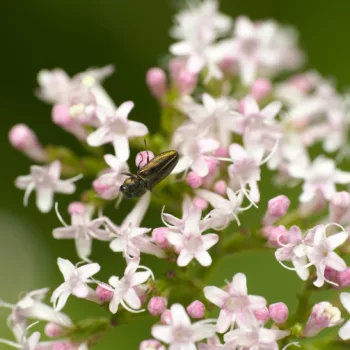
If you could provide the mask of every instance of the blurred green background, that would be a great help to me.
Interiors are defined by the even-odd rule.
[[[45,1],[6,1],[0,4],[1,51],[0,120],[2,162],[0,189],[0,298],[14,303],[22,292],[47,286],[55,289],[62,280],[55,262],[58,256],[76,261],[73,241],[55,241],[51,236],[52,229],[60,225],[53,211],[45,215],[37,211],[32,197],[28,208],[22,207],[23,192],[14,188],[13,182],[16,176],[28,173],[30,161],[10,147],[7,140],[8,129],[15,123],[26,123],[36,131],[43,144],[64,144],[77,149],[77,144],[73,138],[52,124],[50,114],[51,107],[37,100],[34,93],[37,72],[43,68],[62,67],[71,75],[90,67],[114,64],[116,68],[115,74],[105,82],[105,87],[117,104],[129,99],[135,101],[136,107],[132,113],[132,118],[145,122],[153,133],[158,128],[159,116],[157,105],[150,95],[145,85],[145,73],[147,69],[158,64],[171,43],[168,33],[173,16],[182,1],[168,0],[94,1],[90,0],[62,1],[57,0]],[[292,24],[300,31],[301,44],[308,56],[308,67],[313,67],[324,75],[335,79],[341,89],[350,84],[349,1],[309,0],[223,0],[220,5],[223,12],[234,17],[243,13],[255,19],[273,18],[283,23]],[[300,282],[294,273],[283,270],[275,261],[272,253],[249,252],[242,254],[236,254],[219,263],[210,276],[210,283],[221,285],[235,273],[241,271],[247,273],[249,292],[266,296],[269,302],[284,301],[293,309],[295,305],[295,296],[300,287]],[[148,319],[131,326],[122,326],[109,333],[95,349],[137,349],[140,340],[150,338],[150,325],[156,320]],[[115,257],[104,244],[97,243],[92,258],[103,266],[104,272],[97,277],[103,279],[112,274],[121,274],[125,266],[117,263]],[[65,310],[74,320],[96,315],[106,315],[105,311],[93,304],[71,298]],[[7,310],[0,308],[0,338],[12,338],[5,324]],[[272,188],[267,175],[262,184],[263,201],[280,192]],[[152,210],[145,220],[145,226],[160,227],[159,210]],[[144,263],[153,266],[158,276],[164,273],[160,262],[148,257]],[[75,197],[59,196],[61,211]],[[112,219],[119,223],[124,215],[122,210],[112,214]],[[252,212],[253,221],[257,223],[264,209],[263,204],[259,214]],[[297,199],[298,189],[290,194]],[[6,348],[0,343],[0,349]]]

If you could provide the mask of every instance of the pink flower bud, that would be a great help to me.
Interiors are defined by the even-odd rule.
[[[262,235],[267,238],[269,237],[272,231],[275,227],[273,226],[264,226],[261,231]]]
[[[189,186],[193,188],[197,188],[201,186],[203,183],[203,181],[201,177],[196,173],[192,171],[187,175],[186,181]]]
[[[350,205],[350,194],[349,192],[341,191],[343,192],[338,192],[334,194],[330,202],[330,221],[339,222],[340,222],[343,216],[348,212]]]
[[[189,316],[195,319],[200,319],[204,317],[206,309],[204,304],[201,302],[197,300],[195,300],[189,305],[188,305],[186,309]]]
[[[148,165],[148,161],[152,160],[154,157],[154,156],[153,152],[149,151],[142,151],[137,154],[135,161],[136,165],[139,169],[143,168],[147,163]]]
[[[166,227],[159,227],[161,228],[157,228],[152,231],[152,237],[154,241],[160,248],[165,249],[169,248],[170,247],[170,243],[169,243],[166,235],[168,230]]]
[[[167,88],[166,84],[167,80],[165,72],[160,68],[152,68],[148,70],[146,77],[146,82],[150,90],[154,97],[159,99],[163,97],[166,93],[167,92]]]
[[[338,280],[339,272],[327,266],[326,267],[324,273],[324,275],[326,279],[335,283],[338,283]]]
[[[287,305],[281,302],[273,304],[272,303],[269,307],[269,310],[270,316],[273,321],[278,324],[282,324],[287,320],[289,311]]]
[[[223,196],[226,194],[226,187],[227,189],[226,182],[224,180],[221,180],[217,181],[214,185],[214,191],[218,194],[219,194]]]
[[[218,157],[224,157],[222,158],[228,157],[229,153],[227,148],[225,147],[219,147],[215,152],[215,156]]]
[[[161,318],[160,320],[163,325],[167,325],[170,324],[172,319],[171,314],[171,310],[168,309],[166,310],[161,314]]]
[[[267,212],[265,214],[263,220],[263,224],[265,225],[269,225],[273,224],[286,214],[289,208],[290,202],[290,201],[287,197],[283,195],[279,195],[279,196],[273,198],[269,200]]]
[[[70,342],[66,341],[61,341],[63,342],[59,342],[52,345],[52,350],[74,350],[78,347],[76,345]]]
[[[209,203],[204,199],[200,197],[197,196],[193,198],[193,204],[198,208],[202,210],[202,211],[208,208]]]
[[[44,161],[46,157],[46,153],[44,149],[40,144],[35,133],[25,124],[15,124],[11,129],[9,133],[9,140],[11,144],[14,148],[19,150],[25,153],[29,157],[34,160],[39,162]]]
[[[269,320],[270,316],[269,310],[265,307],[264,307],[256,310],[254,310],[254,312],[255,317],[258,321],[262,321],[264,325]]]
[[[154,316],[156,316],[160,315],[165,311],[168,301],[166,298],[162,297],[152,297],[149,302],[147,308],[150,314]]]
[[[171,78],[176,81],[177,80],[180,73],[180,72],[186,68],[186,60],[181,58],[174,58],[169,61],[169,70]]]
[[[64,331],[61,326],[55,323],[51,322],[50,322],[46,324],[45,329],[45,333],[48,337],[53,338],[59,337],[60,336],[64,334]]]
[[[272,228],[270,231],[270,233],[268,239],[268,243],[270,247],[281,247],[280,243],[285,244],[289,243],[288,242],[288,232],[285,226],[280,225],[280,226]]]
[[[342,322],[341,313],[339,309],[333,306],[328,302],[322,302],[317,304],[313,307],[305,328],[301,334],[305,337],[312,337],[319,333],[322,330],[326,328],[331,327],[338,325]]]
[[[276,197],[269,200],[268,205],[268,211],[270,215],[274,216],[279,218],[285,216],[289,208],[290,204],[290,200],[284,195],[280,195]]]
[[[339,288],[343,288],[348,287],[350,286],[350,268],[349,266],[346,270],[339,272],[338,273],[337,284],[338,282]]]
[[[64,128],[69,128],[71,125],[73,121],[70,115],[68,107],[64,105],[58,105],[60,104],[53,106],[52,113],[52,119],[54,123]]]
[[[176,79],[176,83],[178,87],[180,94],[183,95],[190,94],[195,88],[197,84],[197,75],[192,73],[185,69],[184,69],[179,72],[179,73]]]
[[[245,100],[244,98],[240,100],[238,106],[238,112],[242,114],[246,113],[245,112]]]
[[[104,198],[104,195],[108,192],[111,187],[111,186],[105,183],[100,182],[99,179],[95,179],[93,182],[93,187],[96,192],[102,197]]]
[[[85,207],[83,203],[81,202],[71,202],[68,207],[68,211],[70,215],[76,215],[74,214],[81,215],[85,212]]]
[[[217,169],[218,161],[215,159],[207,157],[205,157],[205,161],[208,167],[209,174],[213,174],[216,170]]]
[[[113,291],[111,291],[109,286],[108,285],[104,283],[100,283],[96,288],[96,295],[99,300],[103,302],[107,302],[111,300],[113,296]]]
[[[151,339],[149,340],[145,340],[140,343],[140,345],[139,350],[166,350],[165,346],[161,344],[158,340]]]
[[[260,78],[256,80],[255,80],[253,84],[252,83],[251,92],[252,96],[257,100],[260,100],[267,96],[270,93],[272,86],[270,81],[266,79]]]

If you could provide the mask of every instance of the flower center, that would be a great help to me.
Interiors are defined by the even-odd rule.
[[[246,306],[246,301],[244,297],[230,296],[226,301],[224,306],[226,310],[231,311],[235,311]]]
[[[187,239],[186,244],[186,248],[191,251],[197,251],[199,247],[200,247],[202,242],[201,241],[201,237],[196,237],[191,234],[191,236]]]
[[[184,343],[190,343],[193,337],[193,332],[191,328],[182,326],[178,326],[174,331],[173,335],[175,342]]]

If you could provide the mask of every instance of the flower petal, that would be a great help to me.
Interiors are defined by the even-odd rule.
[[[125,295],[123,299],[124,299],[127,304],[134,309],[139,309],[141,306],[141,302],[136,292],[133,288],[129,288]]]
[[[329,252],[326,258],[325,259],[325,265],[337,271],[344,271],[347,267],[347,266],[344,260],[338,255],[334,252]]]
[[[329,250],[333,250],[340,246],[341,245],[348,239],[349,233],[345,231],[339,233],[331,235],[332,236],[327,237],[327,242]]]
[[[202,248],[206,250],[210,249],[213,246],[218,242],[219,238],[220,237],[216,234],[205,234],[207,235],[203,235],[201,239],[202,239]]]
[[[229,296],[229,294],[225,291],[215,286],[208,286],[203,289],[204,294],[206,298],[207,299],[214,304],[220,308],[222,308],[225,302]]]
[[[125,135],[121,134],[115,134],[113,137],[113,144],[117,157],[123,161],[129,160],[128,159],[130,155],[130,151],[129,146],[128,139]]]
[[[43,187],[41,186],[36,188],[36,203],[38,208],[41,212],[46,213],[50,211],[53,205],[53,197],[54,193],[52,188],[47,186],[48,187]]]
[[[211,257],[207,251],[203,251],[195,254],[195,259],[203,266],[207,266],[211,265],[212,261],[212,259]]]
[[[63,275],[65,281],[67,281],[71,276],[74,273],[75,267],[70,261],[66,259],[58,258],[57,262],[59,269]]]
[[[165,343],[169,343],[172,342],[173,336],[172,327],[167,325],[155,325],[154,327],[153,325],[151,332],[153,337]]]
[[[177,262],[178,266],[187,266],[194,257],[194,254],[186,249],[182,249],[178,257]]]
[[[175,304],[171,306],[171,313],[172,325],[176,327],[179,326],[189,326],[191,323],[190,319],[186,312],[184,308],[181,304]]]
[[[78,268],[78,273],[80,278],[84,280],[88,279],[90,277],[100,271],[100,265],[97,263],[90,263],[92,264],[87,264]]]
[[[349,320],[341,327],[338,334],[339,334],[339,336],[342,340],[346,340],[350,339],[350,320]]]
[[[247,282],[245,274],[241,273],[236,273],[233,278],[231,283],[232,291],[242,296],[244,296],[248,294],[247,289]]]
[[[129,101],[122,103],[118,108],[116,112],[116,116],[123,119],[127,119],[128,116],[131,111],[134,107],[134,103],[132,101]]]

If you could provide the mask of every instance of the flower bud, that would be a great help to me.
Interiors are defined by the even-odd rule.
[[[263,220],[263,224],[266,225],[270,225],[274,223],[280,219],[281,217],[285,216],[289,208],[290,202],[290,200],[284,195],[280,195],[278,196],[273,198],[269,200],[267,212],[265,214]]]
[[[185,69],[180,71],[177,77],[176,81],[179,91],[181,95],[186,95],[191,93],[195,88],[197,84],[197,75],[188,71],[188,70]]]
[[[148,340],[145,340],[140,343],[140,345],[139,350],[166,350],[165,346],[161,344],[158,340],[152,339]]]
[[[71,202],[68,207],[68,211],[70,215],[82,215],[85,211],[85,207],[83,203],[81,202]]]
[[[170,247],[170,243],[168,241],[166,234],[168,230],[166,227],[161,227],[154,229],[152,232],[152,237],[154,241],[157,245],[158,246],[163,249],[166,249]]]
[[[305,337],[312,337],[319,333],[322,330],[326,328],[336,326],[342,322],[340,310],[336,307],[332,306],[329,302],[322,302],[315,305],[312,309],[311,314],[303,331],[302,334]]]
[[[169,65],[168,66],[171,78],[171,79],[176,80],[178,79],[178,76],[182,70],[186,68],[186,60],[182,58],[174,58],[169,61]]]
[[[110,199],[109,194],[112,187],[108,184],[104,182],[102,182],[98,179],[95,179],[92,184],[94,189],[97,193],[97,194],[103,198],[108,199]]]
[[[226,193],[226,182],[224,180],[221,180],[217,181],[214,185],[214,191],[218,194],[224,196]]]
[[[170,324],[172,319],[171,314],[171,310],[168,309],[166,310],[161,314],[161,318],[160,320],[163,325],[167,325]]]
[[[159,99],[163,97],[166,93],[167,91],[166,82],[167,80],[165,72],[160,68],[153,68],[149,69],[146,75],[146,82],[151,92],[155,98]]]
[[[113,296],[113,291],[111,291],[109,286],[108,285],[104,283],[100,283],[96,288],[96,295],[99,300],[103,302],[107,302],[111,300]]]
[[[350,268],[349,266],[346,270],[338,272],[337,281],[339,288],[343,288],[348,287],[350,286]]]
[[[68,341],[61,341],[63,342],[59,342],[52,345],[52,350],[74,350],[78,347],[76,345]]]
[[[9,140],[11,144],[14,148],[23,152],[30,158],[36,161],[40,162],[46,160],[46,153],[44,149],[40,144],[35,133],[25,124],[15,124],[11,129],[9,133]]]
[[[200,319],[204,317],[206,309],[204,304],[201,302],[197,300],[195,300],[189,305],[188,305],[186,309],[189,316],[195,319]]]
[[[166,298],[162,297],[152,297],[149,302],[147,308],[150,314],[154,316],[156,316],[160,315],[165,311],[168,301]]]
[[[197,188],[201,186],[203,183],[203,181],[201,177],[196,173],[192,171],[187,175],[186,181],[189,186],[193,188]]]
[[[64,333],[64,332],[63,328],[59,325],[55,323],[51,322],[50,322],[45,325],[45,333],[48,337],[53,338],[55,338],[63,335]]]
[[[150,151],[142,151],[137,154],[135,161],[136,165],[139,169],[143,168],[147,163],[148,165],[148,161],[151,161],[154,157],[154,153]]]
[[[270,92],[272,87],[271,82],[268,80],[266,79],[260,78],[256,80],[255,80],[251,88],[251,93],[254,98],[259,101],[266,97]]]
[[[228,157],[229,153],[227,148],[225,147],[219,147],[215,152],[215,156],[218,157]]]
[[[273,321],[278,324],[282,324],[287,320],[289,311],[287,305],[281,302],[273,304],[272,303],[269,307],[269,310],[270,316]]]
[[[262,321],[264,325],[269,320],[270,316],[269,310],[265,307],[264,307],[256,310],[254,310],[254,312],[255,317],[258,321]]]
[[[216,170],[218,165],[218,161],[215,159],[207,157],[205,157],[205,161],[208,167],[209,174],[213,174]]]
[[[73,121],[70,115],[68,107],[64,105],[63,105],[58,104],[53,107],[52,112],[52,119],[54,123],[64,128],[69,128],[71,125]]]
[[[208,208],[209,203],[204,199],[200,197],[197,196],[193,198],[193,204],[198,208],[202,210],[202,211]]]
[[[340,222],[343,216],[348,212],[350,205],[350,194],[349,192],[341,191],[343,192],[338,192],[334,194],[330,202],[330,221],[339,222]]]

